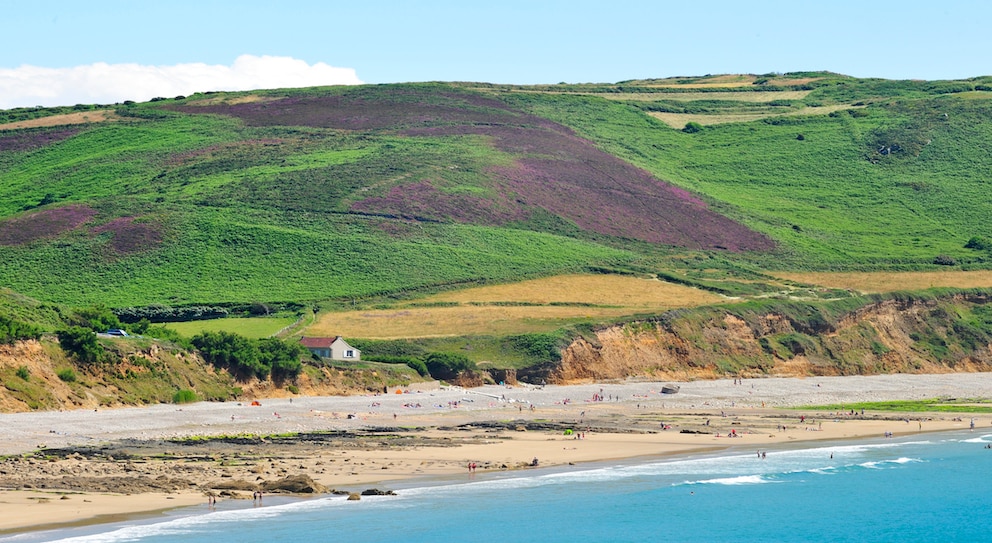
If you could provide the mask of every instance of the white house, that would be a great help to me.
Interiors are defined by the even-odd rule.
[[[347,343],[340,335],[332,338],[324,337],[301,337],[301,344],[319,357],[345,361],[359,361],[361,352]]]

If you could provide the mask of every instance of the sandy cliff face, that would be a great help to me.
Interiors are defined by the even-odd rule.
[[[198,354],[160,347],[157,343],[132,343],[126,339],[114,344],[112,361],[88,365],[78,364],[70,360],[53,341],[32,341],[0,346],[0,413],[37,410],[90,409],[172,401],[173,392],[182,389],[192,390],[202,399],[239,401],[261,398],[301,395],[338,395],[361,394],[407,383],[402,377],[364,369],[345,371],[329,368],[319,368],[299,376],[294,383],[296,392],[291,392],[287,383],[275,383],[270,380],[237,381],[226,371],[216,369],[204,362]],[[59,370],[72,370],[74,377],[70,382],[59,377]],[[22,367],[26,370],[27,380],[17,374]]]
[[[977,371],[992,371],[992,350],[987,340],[977,342],[957,325],[958,313],[987,301],[957,297],[946,300],[922,302],[885,301],[869,305],[831,322],[825,319],[796,320],[777,313],[737,315],[728,312],[703,318],[680,318],[669,321],[629,323],[598,330],[594,337],[578,339],[564,350],[561,363],[549,373],[548,382],[571,383],[640,377],[669,380],[685,380],[724,377],[843,375],[890,373],[935,373]]]

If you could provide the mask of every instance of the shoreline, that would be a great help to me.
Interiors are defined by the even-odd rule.
[[[234,403],[170,405],[82,412],[5,414],[0,419],[10,438],[0,444],[0,454],[10,455],[0,463],[0,501],[6,513],[0,523],[0,537],[35,531],[97,524],[194,506],[208,510],[208,493],[249,506],[253,487],[304,474],[320,489],[359,492],[384,484],[383,490],[455,482],[463,478],[502,473],[512,476],[563,470],[643,462],[703,454],[810,446],[814,443],[870,439],[968,429],[974,416],[977,430],[992,432],[991,414],[913,413],[843,413],[798,409],[802,405],[947,397],[992,399],[992,374],[940,375],[747,380],[743,386],[730,380],[684,383],[679,394],[660,394],[661,383],[638,382],[547,387],[482,387],[478,390],[450,388],[429,393],[350,397],[261,400],[262,406]],[[228,435],[230,439],[187,439],[192,436]],[[534,457],[539,459],[537,472],[527,466]]]

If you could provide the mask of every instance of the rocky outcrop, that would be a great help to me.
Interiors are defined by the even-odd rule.
[[[397,494],[393,491],[389,490],[384,490],[373,488],[371,489],[367,489],[361,492],[361,496],[394,496]]]
[[[322,494],[327,493],[328,489],[324,486],[316,482],[309,476],[303,474],[290,476],[278,480],[266,482],[260,485],[261,489],[266,492],[281,492],[297,494]]]

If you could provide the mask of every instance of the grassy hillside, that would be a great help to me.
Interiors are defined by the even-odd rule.
[[[992,91],[987,78],[963,82],[910,82],[850,79],[821,73],[825,77],[796,86],[762,87],[694,88],[689,101],[677,88],[652,88],[631,100],[620,100],[605,91],[581,97],[513,91],[514,103],[577,129],[610,152],[713,201],[716,208],[777,240],[779,251],[747,257],[761,267],[780,269],[896,269],[931,265],[940,254],[951,257],[942,261],[988,266],[989,253],[964,248],[969,238],[992,235],[992,228],[986,219],[992,210],[987,184],[992,165]],[[708,124],[689,131],[673,129],[649,116],[655,109],[676,109]],[[786,94],[798,89],[806,93],[799,99],[754,103],[753,94]],[[732,114],[759,108],[764,119],[741,121]],[[719,95],[720,101],[705,100],[707,94]],[[786,109],[789,115],[772,112],[773,108]],[[738,94],[747,99],[729,99]]]
[[[933,268],[937,264],[988,268],[990,244],[966,249],[969,238],[992,239],[992,200],[985,184],[992,167],[991,79],[950,82],[860,80],[827,73],[627,81],[618,84],[520,87],[473,84],[392,85],[205,94],[116,106],[0,111],[0,145],[0,284],[37,299],[73,305],[103,303],[113,307],[167,304],[349,300],[605,268],[666,276],[723,293],[765,292],[759,270],[881,270]],[[662,114],[689,119],[686,131],[660,121]]]

